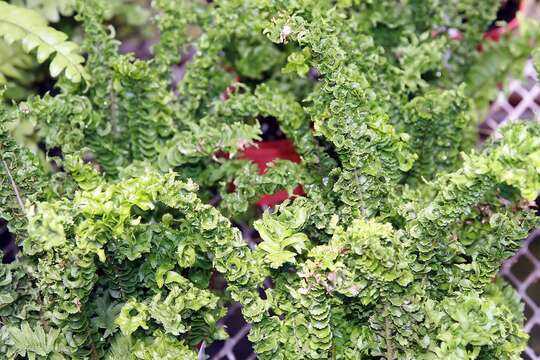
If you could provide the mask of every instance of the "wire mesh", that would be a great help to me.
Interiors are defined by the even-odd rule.
[[[540,360],[540,229],[532,232],[524,242],[520,250],[502,266],[501,275],[516,289],[524,304],[524,309],[526,320],[524,328],[530,335],[528,346],[523,354],[523,358],[529,360]],[[492,103],[489,115],[485,121],[480,127],[480,135],[486,137],[491,133],[495,136],[500,136],[497,130],[504,122],[521,120],[530,121],[538,121],[540,112],[540,87],[534,67],[530,61],[524,69],[524,77],[521,81],[511,80],[507,87],[499,92],[496,100]]]
[[[532,360],[536,359],[540,359],[540,230],[535,230],[524,242],[518,253],[516,254],[503,265],[501,272],[503,276],[518,292],[524,304],[525,310],[526,322],[524,328],[530,335],[528,346],[523,354],[523,358]]]
[[[491,105],[489,114],[486,119],[480,126],[479,131],[482,138],[489,136],[493,133],[493,136],[500,136],[497,130],[502,124],[508,121],[527,120],[538,119],[538,115],[540,110],[540,85],[538,84],[536,71],[531,61],[529,61],[524,70],[524,77],[520,80],[510,80],[509,84],[499,92],[496,99]]]

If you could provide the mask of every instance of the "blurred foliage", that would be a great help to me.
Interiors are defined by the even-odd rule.
[[[47,21],[58,29],[72,33],[78,33],[79,29],[73,28],[73,24],[67,21],[75,15],[76,0],[10,0],[11,4],[18,6],[18,8],[11,7],[7,4],[2,5],[2,12],[6,19],[18,17],[26,19],[26,23],[16,24],[25,26],[27,34],[25,39],[19,38],[22,34],[17,35],[13,27],[9,28],[7,22],[2,25],[3,30],[2,37],[6,40],[0,40],[0,85],[7,85],[7,90],[4,96],[9,99],[21,100],[35,92],[36,85],[46,80],[35,60],[27,54],[37,46],[38,63],[47,60],[47,54],[53,51],[49,46],[62,46],[62,53],[75,52],[74,45],[66,42],[60,45],[59,41],[67,37],[57,32],[51,27],[44,27]],[[108,21],[116,21],[122,38],[133,36],[135,27],[148,31],[143,35],[148,38],[152,32],[152,27],[148,25],[150,18],[150,3],[145,0],[114,0],[104,3],[104,18]],[[71,66],[66,65],[71,80],[78,82],[82,69],[76,69],[77,65]],[[59,66],[66,63],[55,56],[56,65],[51,65],[51,75],[56,76]],[[30,27],[42,26],[34,34],[42,35],[30,40],[28,33]],[[70,54],[70,61],[76,63],[82,61]],[[40,37],[49,43],[39,45]],[[33,11],[26,11],[21,8],[26,8]],[[17,13],[10,13],[16,9]]]
[[[52,57],[49,67],[50,74],[54,77],[64,73],[66,78],[74,82],[79,82],[87,76],[82,66],[84,59],[79,53],[78,46],[74,43],[67,40],[67,35],[48,26],[46,22],[39,13],[31,10],[14,6],[0,1],[0,36],[4,39],[6,46],[4,48],[11,52],[9,45],[13,44],[22,45],[22,47],[16,47],[14,51],[21,49],[27,53],[33,52],[35,50],[37,61],[41,63]],[[21,75],[13,72],[10,76],[21,78]]]

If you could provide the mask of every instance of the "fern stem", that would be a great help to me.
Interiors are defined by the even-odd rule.
[[[112,79],[110,82],[110,102],[111,128],[112,134],[114,139],[118,138],[118,122],[117,105],[116,94],[112,84]]]
[[[36,299],[39,306],[39,318],[44,330],[47,332],[48,332],[49,328],[49,324],[47,319],[45,317],[43,309],[43,303],[41,295],[41,293],[39,293]]]
[[[390,321],[388,316],[389,314],[388,306],[386,303],[384,309],[385,322],[384,326],[386,345],[386,351],[387,355],[386,356],[387,360],[394,360],[395,358],[395,352],[391,339],[391,326]]]
[[[9,168],[8,165],[4,159],[2,159],[3,164],[11,184],[11,186],[16,196],[16,197],[18,204],[23,212],[23,214],[26,214],[26,210],[19,191]]]
[[[93,341],[91,341],[90,348],[90,358],[93,360],[99,360],[99,358],[95,345]]]
[[[354,172],[356,184],[359,192],[358,194],[358,198],[360,202],[360,209],[363,216],[367,218],[366,210],[362,192],[362,186],[361,188],[358,172],[357,168],[356,170],[355,168]]]

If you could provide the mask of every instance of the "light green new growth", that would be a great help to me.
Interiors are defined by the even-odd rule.
[[[478,109],[486,100],[486,90],[515,67],[507,59],[515,56],[524,61],[538,37],[538,24],[530,22],[521,34],[509,34],[498,44],[484,45],[482,34],[495,16],[499,0],[480,1],[230,0],[207,2],[174,0],[155,0],[152,9],[160,36],[151,60],[136,59],[132,54],[118,54],[119,43],[105,23],[109,4],[103,0],[79,0],[74,11],[84,33],[81,47],[87,57],[84,65],[76,47],[50,28],[36,12],[0,2],[0,32],[7,43],[20,42],[27,52],[36,49],[39,62],[52,55],[51,71],[56,75],[63,71],[70,81],[59,80],[59,95],[31,96],[17,104],[3,104],[0,110],[0,213],[21,249],[15,262],[0,265],[0,357],[8,359],[106,359],[111,360],[198,359],[198,346],[228,337],[220,321],[231,303],[240,302],[257,359],[518,360],[527,340],[523,327],[523,306],[512,289],[496,277],[501,264],[519,248],[519,243],[538,222],[531,207],[540,187],[540,125],[535,122],[512,123],[500,129],[501,137],[489,140],[479,149],[473,149]],[[263,174],[241,154],[265,136],[259,121],[273,118],[301,156],[301,163],[276,159]],[[261,214],[252,206],[263,195],[286,189],[290,194],[299,183],[305,192]],[[180,82],[171,86],[171,68],[190,48],[194,53]],[[261,241],[251,248],[242,237],[238,223],[257,229]],[[4,65],[13,78],[27,65],[27,56]],[[447,34],[450,28],[459,29],[463,37],[458,42]],[[24,144],[41,141],[47,152]]]
[[[39,63],[41,63],[48,59],[51,55],[54,55],[49,67],[51,75],[56,77],[65,71],[66,78],[74,82],[78,82],[87,76],[82,65],[84,59],[78,52],[78,47],[74,42],[67,41],[67,35],[48,26],[46,20],[38,13],[32,10],[14,6],[2,1],[0,4],[0,36],[9,44],[16,42],[20,42],[25,52],[29,53],[36,49],[36,57]]]

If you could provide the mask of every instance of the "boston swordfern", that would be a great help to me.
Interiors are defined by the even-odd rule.
[[[479,52],[483,32],[493,19],[500,1],[405,1],[235,0],[207,2],[174,0],[156,0],[152,5],[161,40],[153,46],[154,59],[145,61],[118,52],[119,44],[104,21],[103,0],[80,0],[74,10],[85,34],[79,47],[51,28],[33,11],[0,2],[0,37],[42,61],[49,59],[52,76],[59,76],[57,95],[32,96],[20,103],[2,102],[0,125],[0,212],[21,249],[14,263],[0,265],[0,354],[6,359],[198,359],[198,345],[227,337],[219,322],[231,301],[241,302],[243,315],[251,326],[249,336],[259,359],[518,359],[528,337],[522,330],[522,307],[512,289],[497,279],[498,268],[517,248],[529,230],[538,224],[530,208],[540,186],[540,126],[535,123],[516,123],[503,127],[500,136],[474,150],[474,129],[487,93],[516,59],[525,60],[540,31],[535,24],[524,21],[519,34],[512,34]],[[294,145],[302,161],[275,160],[264,175],[241,152],[261,140],[261,118],[274,118]],[[300,186],[304,192],[258,217],[252,206],[262,195]],[[188,49],[195,51],[182,80],[171,88],[171,68]],[[236,222],[251,223],[263,240],[253,249],[242,238]],[[32,145],[36,139],[48,149],[62,149],[59,157]],[[213,285],[215,276],[223,276],[228,286],[222,290]],[[448,36],[449,29],[460,30],[460,40]],[[218,192],[219,204],[209,201]]]

